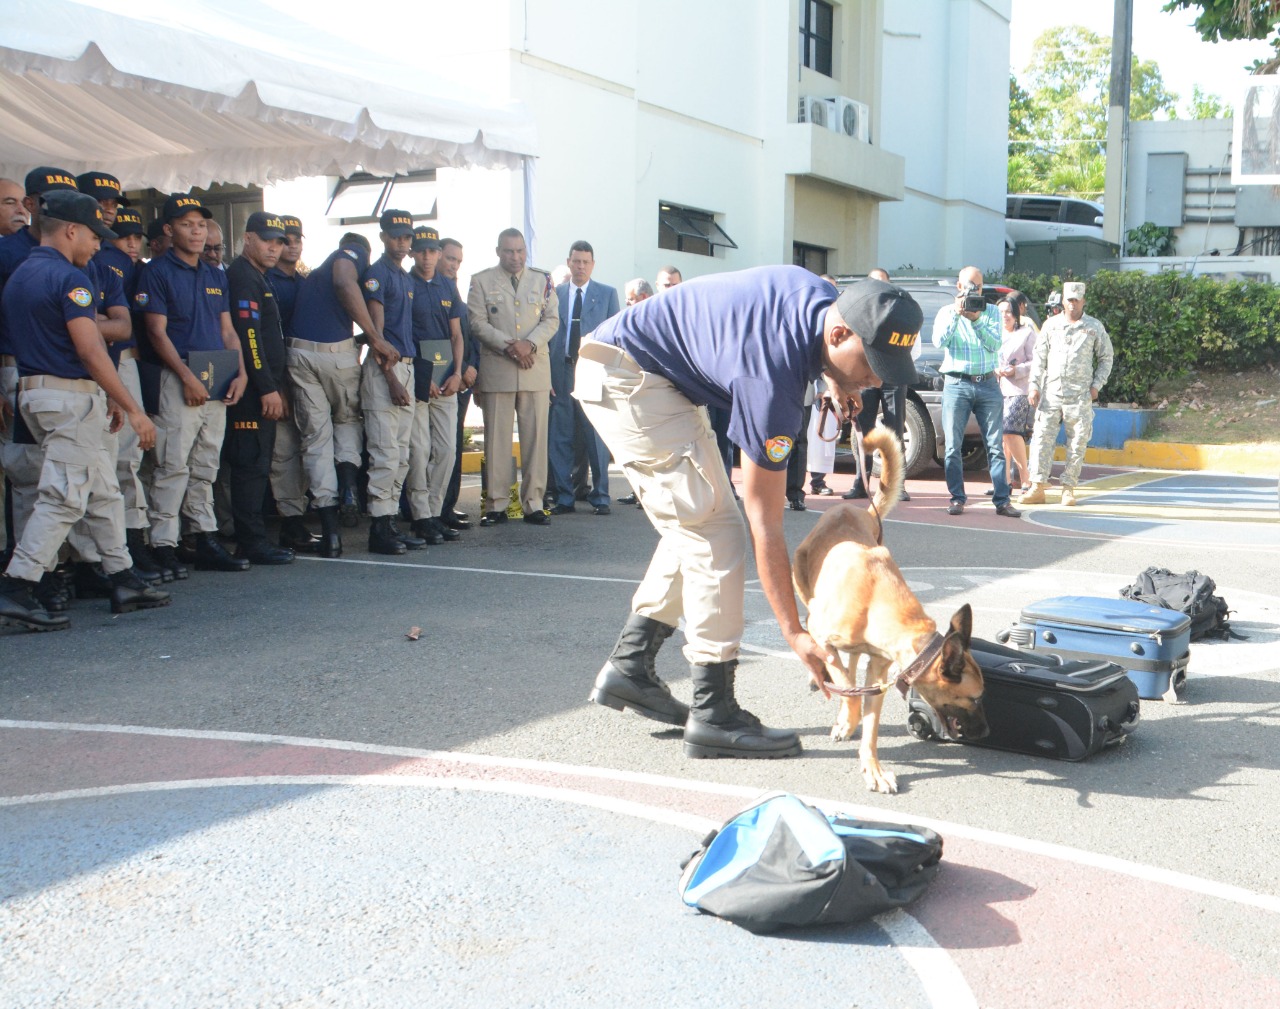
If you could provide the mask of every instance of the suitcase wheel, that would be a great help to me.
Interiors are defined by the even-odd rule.
[[[1010,628],[1004,628],[998,631],[995,634],[996,641],[1002,644],[1007,644],[1010,638]]]
[[[910,733],[919,740],[929,740],[938,738],[931,725],[928,718],[919,712],[910,712],[908,719],[908,728]]]

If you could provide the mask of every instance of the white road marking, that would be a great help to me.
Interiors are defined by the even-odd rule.
[[[135,726],[0,720],[0,728],[130,734],[320,748],[492,767],[637,783],[679,791],[754,799],[761,791],[756,788],[682,779],[644,773],[495,756],[251,733],[170,729]],[[963,837],[990,845],[1093,868],[1280,914],[1280,896],[1259,893],[1237,886],[1062,845],[876,807],[853,805],[841,800],[801,796],[808,802],[830,813],[840,810],[856,818],[928,826],[942,834]],[[36,796],[0,798],[0,806],[20,805],[25,801],[48,801],[83,794],[98,794],[98,790],[88,789]],[[570,789],[552,789],[559,796],[562,791],[567,801],[581,801],[576,797],[589,794]],[[357,783],[382,776],[333,776]],[[175,787],[170,781],[146,785],[159,791]],[[701,825],[694,829],[703,830],[709,820],[693,817]],[[499,792],[507,786],[499,782],[490,786]],[[265,781],[285,781],[289,778],[269,778]],[[405,781],[408,776],[385,776]],[[111,786],[126,790],[137,786]],[[440,778],[423,778],[433,782]]]

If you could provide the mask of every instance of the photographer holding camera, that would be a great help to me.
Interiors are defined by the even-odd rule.
[[[962,515],[966,501],[962,456],[963,435],[971,412],[975,417],[984,437],[996,513],[1014,519],[1022,513],[1011,504],[1003,445],[1003,396],[996,375],[1002,338],[1002,325],[998,311],[982,295],[983,276],[976,267],[965,267],[959,274],[955,304],[942,307],[935,320],[932,338],[934,345],[943,349],[944,355],[939,371],[946,377],[942,397],[942,419],[946,444],[944,468],[950,499],[948,515]]]

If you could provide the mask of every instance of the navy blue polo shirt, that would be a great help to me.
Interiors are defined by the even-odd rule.
[[[412,358],[416,353],[413,336],[413,313],[412,309],[413,289],[410,276],[400,265],[383,255],[366,270],[362,288],[366,302],[373,301],[381,303],[384,309],[383,336],[403,357]]]
[[[321,265],[310,272],[299,287],[292,314],[284,322],[285,336],[319,343],[336,343],[353,338],[352,320],[338,299],[333,279],[334,262],[340,257],[350,260],[356,268],[357,282],[361,284],[369,264],[369,253],[359,243],[351,243],[336,250]]]
[[[302,282],[304,278],[296,273],[289,274],[277,267],[272,267],[266,274],[268,282],[272,290],[281,319],[282,325],[287,328],[289,321],[292,317]]]
[[[134,265],[129,256],[104,241],[99,251],[90,261],[84,272],[96,283],[97,305],[95,310],[105,316],[109,307],[124,307],[127,311],[131,306],[126,291],[126,281]],[[132,336],[128,340],[108,343],[107,347],[113,363],[119,365],[121,350],[135,345]]]
[[[49,375],[70,379],[91,378],[79,356],[67,328],[71,319],[86,319],[96,324],[96,299],[91,278],[53,247],[35,247],[14,271],[0,301],[21,376]]]
[[[10,276],[39,243],[32,233],[29,226],[24,226],[21,230],[11,235],[0,238],[0,293],[2,293]],[[0,313],[0,353],[12,355],[14,351],[7,335],[7,325]]]
[[[417,356],[418,342],[425,340],[452,340],[450,320],[461,319],[461,307],[454,284],[437,274],[429,280],[425,280],[415,273],[410,273],[413,291],[412,313],[415,359],[422,360]],[[429,398],[431,372],[427,367],[415,368],[415,397],[420,400]]]
[[[785,469],[794,441],[805,421],[804,402],[807,387],[821,372],[824,316],[838,294],[828,282],[798,266],[771,266],[705,277],[679,284],[610,318],[594,331],[594,340],[623,349],[646,371],[666,377],[694,403],[730,411],[729,437],[759,466],[773,470]]]
[[[231,311],[225,274],[199,259],[194,267],[183,262],[171,248],[164,256],[151,261],[141,274],[134,300],[135,307],[144,313],[166,316],[166,332],[176,351],[184,357],[192,351],[224,350],[221,314]]]

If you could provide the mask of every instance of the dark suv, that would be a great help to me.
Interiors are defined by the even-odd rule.
[[[903,437],[906,475],[915,477],[933,463],[941,465],[946,449],[941,413],[941,402],[944,379],[938,370],[944,353],[932,343],[933,323],[940,309],[955,302],[956,279],[906,278],[892,281],[910,293],[923,310],[923,324],[919,338],[920,354],[916,360],[917,380],[907,391]],[[979,427],[971,414],[964,434],[962,457],[966,470],[985,466],[985,448]],[[983,292],[988,302],[993,304],[1010,291],[1008,287],[986,284]],[[839,277],[838,282],[841,288],[861,277]],[[1040,319],[1032,308],[1032,320],[1038,328]]]

